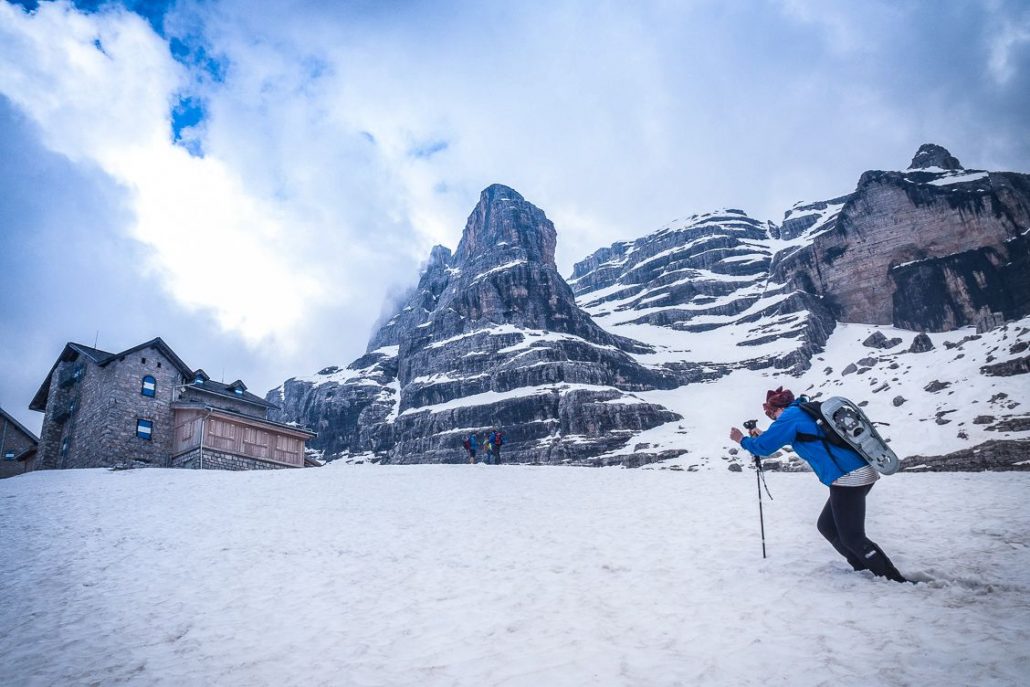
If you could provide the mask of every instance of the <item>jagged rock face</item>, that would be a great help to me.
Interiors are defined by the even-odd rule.
[[[786,241],[790,241],[806,236],[812,236],[833,226],[833,222],[846,202],[851,198],[850,194],[829,200],[812,203],[799,203],[786,213],[784,219],[779,227],[774,226],[770,233],[774,238]]]
[[[451,251],[444,246],[435,246],[432,251],[415,291],[410,295],[400,311],[374,334],[368,345],[368,352],[391,346],[398,346],[406,333],[413,331],[426,322],[436,308],[440,296],[450,281],[449,265],[452,258]]]
[[[266,398],[280,409],[269,413],[272,419],[282,422],[296,422],[319,433],[317,439],[308,445],[326,457],[345,453],[382,452],[392,445],[389,418],[395,415],[399,392],[397,378],[397,346],[381,349],[360,358],[343,370],[336,367],[326,368],[310,378],[293,378],[267,394]]]
[[[290,380],[268,397],[284,409],[275,419],[300,422],[320,432],[313,444],[329,458],[346,456],[401,463],[465,461],[461,437],[500,427],[508,437],[503,453],[514,462],[638,465],[681,453],[681,435],[697,430],[677,395],[649,392],[697,382],[713,382],[737,369],[777,368],[796,375],[809,368],[840,321],[886,325],[935,332],[977,323],[978,331],[1030,313],[1030,175],[965,170],[943,148],[923,146],[907,172],[866,172],[853,193],[789,209],[781,225],[758,222],[736,209],[696,215],[644,237],[600,249],[576,265],[567,284],[554,267],[555,229],[543,212],[503,185],[485,189],[454,254],[440,246],[433,249],[416,289],[369,341],[367,354],[344,370],[329,368],[312,377]],[[866,355],[828,362],[824,374],[840,369],[841,380],[865,379],[881,357],[899,353],[901,339],[880,335],[866,337]],[[948,383],[923,383],[894,398],[891,408],[914,408],[912,393],[951,397]],[[992,352],[980,375],[1025,374],[1026,358],[997,363]],[[901,361],[872,381],[874,394],[891,389]],[[1023,417],[997,423],[999,433],[1022,431],[1030,422]],[[943,426],[960,417],[945,409],[926,419]],[[930,351],[934,345],[924,333],[913,342],[910,351]],[[1012,356],[1027,349],[1024,340],[1013,344]],[[668,404],[684,413],[683,418],[656,403]]]
[[[675,223],[637,241],[618,243],[598,251],[575,266],[571,281],[581,306],[610,331],[620,331],[651,344],[658,350],[649,359],[679,373],[686,383],[724,374],[738,367],[805,369],[812,352],[824,343],[835,323],[818,300],[769,281],[769,266],[775,242],[770,241],[770,227],[751,218],[738,209],[697,215]],[[711,332],[724,331],[725,344],[702,351],[689,349],[690,336],[682,335],[683,349],[677,347],[676,332],[689,333]],[[824,203],[799,217],[786,233],[793,238],[816,227],[830,203]],[[783,228],[773,228],[776,236],[784,236]]]
[[[1030,225],[1030,175],[968,171],[911,171],[903,172],[866,172],[826,229],[812,239],[810,246],[776,256],[772,268],[775,279],[823,297],[840,321],[895,325],[902,328],[931,331],[944,331],[974,323],[984,310],[1002,312],[1008,320],[1030,312],[1030,279],[1027,275],[1027,239],[1024,233]]]
[[[523,197],[512,189],[496,184],[487,188],[482,192],[480,201],[469,217],[455,256],[457,264],[473,269],[483,260],[489,261],[490,257],[500,251],[531,263],[553,266],[556,241],[556,229],[540,209],[525,201]]]
[[[650,351],[647,346],[606,332],[576,305],[572,291],[557,272],[554,262],[555,229],[544,213],[509,188],[497,185],[484,190],[453,256],[444,248],[435,248],[417,288],[400,311],[371,338],[368,355],[332,380],[291,380],[276,392],[283,401],[283,419],[318,420],[319,437],[311,443],[328,457],[372,452],[377,460],[399,463],[465,461],[461,438],[474,431],[482,438],[495,427],[506,433],[506,459],[521,462],[593,464],[606,461],[598,456],[624,445],[634,433],[678,419],[679,415],[634,396],[632,392],[674,387],[677,382],[674,373],[642,367],[630,354]]]
[[[927,169],[950,170],[960,170],[962,167],[958,159],[951,155],[949,151],[943,147],[932,143],[930,144],[923,144],[919,149],[913,159],[908,169],[910,170]]]

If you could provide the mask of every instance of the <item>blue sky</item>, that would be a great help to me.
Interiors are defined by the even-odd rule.
[[[160,334],[191,365],[244,382],[258,392],[330,364],[346,364],[361,353],[385,302],[411,284],[434,243],[455,247],[480,190],[493,182],[507,183],[543,209],[556,224],[560,270],[613,241],[641,236],[678,217],[722,207],[740,207],[756,218],[778,220],[793,203],[846,194],[866,169],[903,169],[922,142],[942,143],[968,167],[1030,172],[1030,5],[1024,2],[831,2],[800,0],[737,2],[258,2],[241,0],[13,3],[0,0],[0,221],[2,235],[0,299],[0,405],[34,429],[42,418],[25,407],[63,345],[69,339],[118,351]]]

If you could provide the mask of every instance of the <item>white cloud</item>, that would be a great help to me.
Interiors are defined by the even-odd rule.
[[[512,185],[556,223],[561,270],[613,240],[632,239],[677,217],[721,207],[738,207],[759,218],[777,219],[797,200],[818,200],[849,192],[864,169],[904,167],[921,142],[941,142],[972,168],[986,143],[1008,155],[1009,169],[1026,169],[1026,150],[1011,145],[1024,131],[983,125],[991,107],[951,64],[970,65],[979,47],[960,41],[940,42],[914,7],[883,3],[652,3],[558,1],[545,3],[294,3],[179,0],[167,16],[166,33],[196,42],[225,68],[222,80],[173,61],[168,44],[141,19],[122,10],[83,15],[66,2],[43,3],[32,17],[0,0],[0,91],[31,117],[48,147],[119,181],[134,215],[130,236],[151,248],[150,268],[174,298],[241,334],[288,375],[350,361],[363,347],[386,292],[413,280],[432,243],[454,247],[482,188],[496,182]],[[171,143],[170,110],[182,91],[205,103],[206,117],[194,133],[206,154],[199,160]],[[1019,33],[998,52],[998,74],[1011,74]],[[938,19],[952,29],[967,18],[943,14]]]
[[[1013,63],[1013,54],[1025,44],[1030,42],[1030,13],[1015,20],[1008,20],[1002,18],[999,26],[995,28],[993,36],[989,39],[990,45],[990,54],[988,62],[989,72],[996,83],[1000,86],[1004,86],[1011,82],[1017,71],[1016,67]]]
[[[170,107],[188,77],[170,55],[167,44],[137,15],[114,9],[86,16],[65,2],[42,3],[34,14],[26,14],[6,3],[0,4],[0,90],[33,118],[47,146],[75,161],[96,166],[126,188],[135,217],[130,234],[152,249],[150,263],[141,268],[157,270],[164,278],[164,286],[182,305],[213,312],[222,328],[238,332],[253,343],[270,338],[285,344],[294,343],[287,333],[322,299],[316,274],[293,249],[289,221],[275,206],[249,194],[235,173],[215,157],[195,158],[171,142]]]

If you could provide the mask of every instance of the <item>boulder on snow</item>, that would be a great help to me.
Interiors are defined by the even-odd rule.
[[[742,468],[740,464],[736,463],[731,463],[728,467],[729,471],[734,472],[742,472]]]
[[[934,345],[929,336],[925,333],[919,333],[914,339],[908,350],[909,352],[918,353],[927,352],[934,349]]]
[[[903,396],[899,395],[894,398],[892,402],[895,407],[899,407],[908,401]]]
[[[889,339],[881,332],[877,331],[868,337],[863,343],[864,346],[879,349],[887,349],[896,346],[903,341],[897,337]]]
[[[934,380],[934,381],[927,385],[923,390],[931,393],[935,393],[948,387],[952,384],[949,382],[942,382],[938,380]]]
[[[876,331],[865,340],[863,341],[862,345],[868,347],[880,349],[885,347],[887,340],[886,336],[882,332]]]

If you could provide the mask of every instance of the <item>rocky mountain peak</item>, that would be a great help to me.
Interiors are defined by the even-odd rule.
[[[430,256],[426,266],[426,270],[438,268],[446,266],[452,258],[452,254],[449,248],[441,245],[435,245],[431,250]]]
[[[501,253],[507,257],[521,259],[553,266],[556,241],[556,232],[553,224],[540,209],[528,202],[515,190],[500,184],[494,184],[483,190],[478,203],[468,218],[463,234],[455,255],[455,264],[459,267],[481,255]]]
[[[947,170],[959,170],[963,168],[958,159],[951,155],[947,149],[941,146],[930,143],[920,146],[908,169],[913,170],[936,168]]]

